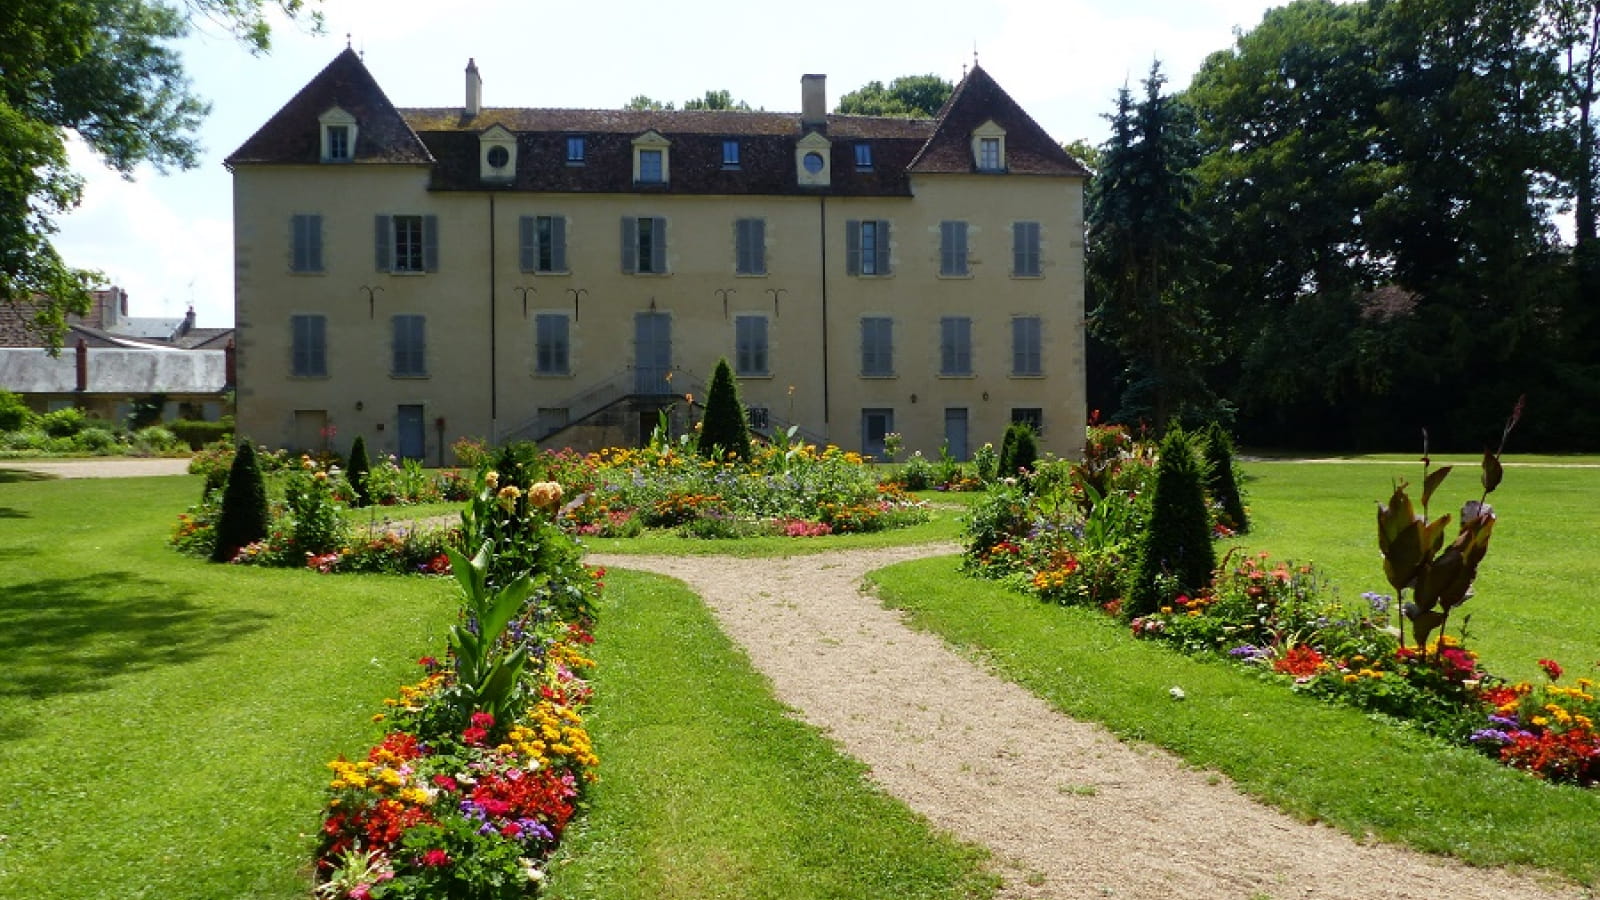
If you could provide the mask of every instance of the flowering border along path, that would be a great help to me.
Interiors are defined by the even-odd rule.
[[[778,559],[590,556],[590,564],[648,570],[681,579],[704,598],[726,632],[746,649],[754,665],[771,679],[778,697],[871,768],[873,779],[937,826],[993,851],[1006,898],[1121,897],[1147,898],[1359,897],[1377,900],[1584,898],[1583,890],[1504,870],[1483,869],[1389,845],[1364,845],[1327,826],[1302,823],[1246,797],[1215,774],[1191,770],[1166,752],[1120,742],[1102,727],[1066,718],[1032,694],[981,669],[862,593],[863,574],[907,559],[958,552],[955,546],[922,546]]]

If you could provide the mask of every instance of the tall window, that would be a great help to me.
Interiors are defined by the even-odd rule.
[[[658,149],[641,149],[639,153],[639,182],[644,183],[661,183],[663,179],[663,151]]]
[[[941,330],[940,365],[940,374],[947,376],[967,376],[972,374],[971,339],[971,319],[967,317],[943,317],[940,321]]]
[[[351,159],[350,146],[350,128],[346,125],[328,125],[326,137],[327,145],[327,159],[331,161],[344,161]]]
[[[566,141],[566,164],[571,165],[582,165],[585,161],[585,138],[581,136],[567,136]]]
[[[326,352],[325,315],[293,315],[291,319],[291,372],[293,376],[318,377],[327,375]]]
[[[425,317],[420,315],[394,315],[392,319],[392,375],[406,377],[420,377],[427,375],[426,360]]]
[[[863,376],[893,376],[892,327],[892,319],[888,317],[862,317],[861,322],[862,352],[861,372]]]
[[[859,142],[854,145],[854,153],[855,165],[858,171],[873,170],[873,162],[872,149],[870,144],[865,142]]]
[[[736,219],[735,226],[736,260],[736,273],[743,275],[766,275],[766,267],[764,234],[765,220],[757,218]]]
[[[380,272],[432,272],[438,269],[438,234],[437,215],[381,215],[376,217],[375,233],[376,267]]]
[[[1035,376],[1042,375],[1042,355],[1041,320],[1037,317],[1016,317],[1012,319],[1013,341],[1013,361],[1012,374],[1018,376]]]
[[[624,217],[622,221],[622,268],[625,273],[666,274],[666,219],[659,217]]]
[[[846,266],[848,275],[890,275],[889,221],[884,220],[847,220],[846,225]]]
[[[564,314],[539,314],[536,318],[536,349],[535,372],[542,375],[570,375],[569,318]]]
[[[726,139],[722,142],[722,168],[740,168],[740,148],[738,140]]]
[[[981,171],[999,171],[1003,169],[1000,138],[994,137],[985,137],[979,139],[979,155],[978,166]]]
[[[967,223],[963,221],[941,221],[940,226],[941,243],[940,248],[940,275],[945,276],[964,276],[969,273],[967,255]]]
[[[566,236],[566,218],[561,216],[522,216],[519,221],[520,241],[520,269],[526,272],[550,273],[567,271],[565,240]]]
[[[1036,277],[1041,275],[1040,248],[1040,226],[1038,222],[1014,222],[1013,227],[1013,275],[1020,277]]]
[[[291,220],[291,271],[303,273],[323,272],[322,243],[322,216],[314,214],[294,214]]]
[[[741,376],[764,376],[770,374],[769,363],[768,324],[767,317],[763,315],[740,315],[735,318],[736,335],[735,372]]]

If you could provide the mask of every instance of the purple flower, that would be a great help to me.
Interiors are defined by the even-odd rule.
[[[1469,739],[1475,743],[1487,743],[1508,744],[1513,740],[1506,732],[1495,729],[1483,729],[1473,733]]]
[[[1520,728],[1520,720],[1515,716],[1508,716],[1492,715],[1487,718],[1489,723],[1507,728],[1515,729]]]

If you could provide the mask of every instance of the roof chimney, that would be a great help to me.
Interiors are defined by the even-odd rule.
[[[230,338],[224,348],[225,374],[225,385],[230,388],[236,386],[236,361],[237,349],[234,339]]]
[[[182,323],[178,332],[180,336],[188,333],[195,327],[196,321],[196,314],[194,308],[190,306]]]
[[[803,127],[826,126],[826,74],[807,74],[802,76],[802,114],[801,121]]]
[[[88,347],[84,338],[80,338],[76,345],[76,391],[82,393],[88,391]]]
[[[465,83],[466,87],[465,96],[464,114],[468,119],[477,116],[481,109],[482,87],[482,80],[474,59],[470,58],[465,73]]]

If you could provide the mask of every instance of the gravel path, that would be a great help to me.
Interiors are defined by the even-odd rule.
[[[186,474],[190,460],[186,457],[173,458],[97,457],[90,458],[54,460],[28,458],[0,459],[0,469],[22,470],[60,478],[89,478],[153,476]]]
[[[958,551],[954,546],[925,546],[776,559],[591,555],[588,564],[647,570],[681,579],[700,595],[785,702],[871,768],[872,778],[943,830],[991,849],[1005,898],[1150,898],[1154,900],[1288,900],[1294,898],[1505,900],[1594,897],[1593,893],[1535,874],[1475,868],[1393,846],[1361,844],[1329,827],[1305,824],[1249,799],[1217,775],[1184,768],[1176,757],[1149,747],[1122,743],[1100,726],[1069,719],[1023,689],[994,676],[948,649],[938,638],[912,629],[862,590],[864,573],[906,559]]]

